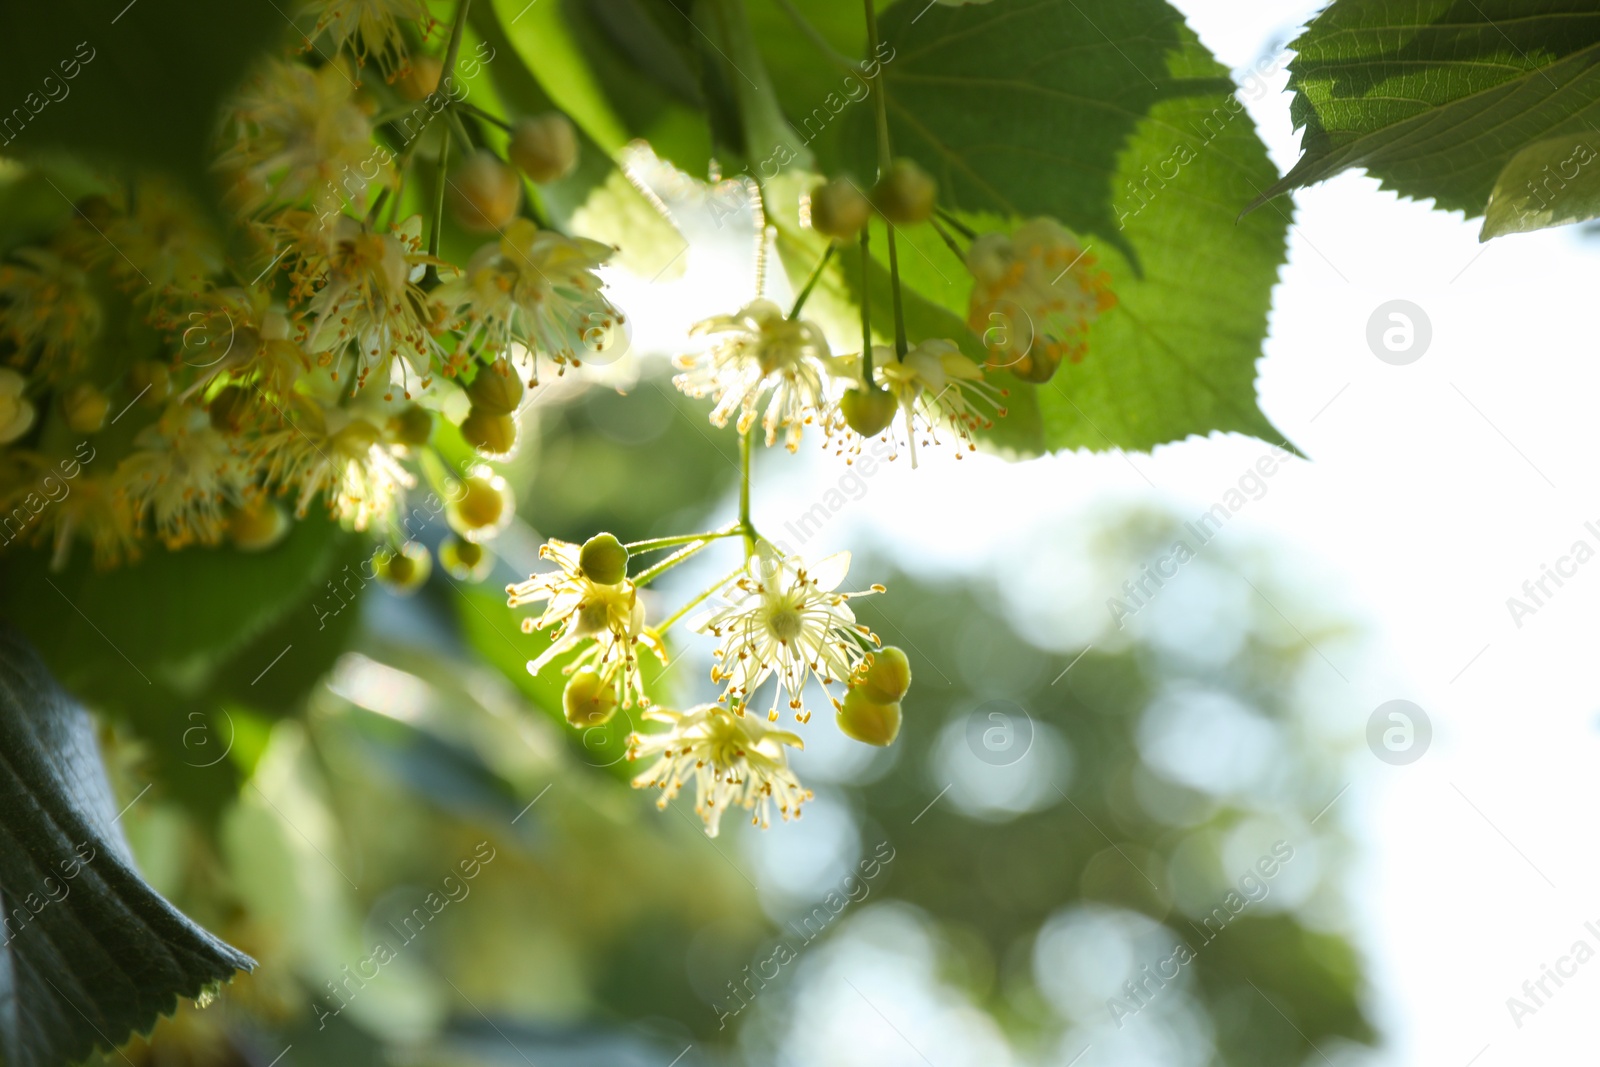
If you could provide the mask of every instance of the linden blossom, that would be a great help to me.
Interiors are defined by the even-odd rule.
[[[1505,602],[1516,629],[1523,628],[1523,617],[1535,614],[1554,594],[1547,584],[1553,582],[1557,590],[1564,586],[1563,578],[1570,579],[1576,576],[1578,567],[1596,556],[1596,549],[1587,539],[1580,538],[1572,543],[1568,554],[1558,557],[1553,568],[1549,564],[1540,563],[1541,574],[1536,578],[1524,580],[1521,589],[1527,601],[1511,595]],[[1593,521],[1585,523],[1585,530],[1594,536],[1596,543],[1600,545],[1600,527]]]

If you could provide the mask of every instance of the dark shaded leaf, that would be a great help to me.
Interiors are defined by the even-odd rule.
[[[0,628],[0,902],[4,908],[4,945],[0,947],[0,1054],[9,1067],[53,1067],[83,1058],[96,1046],[108,1048],[175,1009],[179,997],[198,998],[210,986],[255,962],[213,937],[178,912],[139,876],[118,823],[119,813],[102,766],[91,720],[57,685],[35,653],[12,630]]]

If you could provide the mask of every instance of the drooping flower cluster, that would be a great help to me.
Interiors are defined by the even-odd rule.
[[[1026,381],[1046,382],[1063,361],[1078,362],[1086,355],[1089,325],[1116,303],[1108,275],[1072,233],[1053,219],[1037,218],[1026,222],[1009,236],[995,233],[976,237],[967,253],[966,263],[975,280],[968,323],[974,332],[984,337],[990,353],[990,366],[1007,369]]]
[[[448,142],[482,114],[441,113],[456,97],[437,93],[414,109],[413,86],[361,85],[349,60],[375,63],[393,83],[416,57],[443,74],[439,60],[411,54],[434,26],[423,0],[311,0],[323,46],[314,60],[270,56],[244,84],[227,109],[215,163],[232,232],[223,232],[191,194],[158,177],[100,179],[57,234],[8,252],[0,268],[0,514],[10,520],[0,544],[50,544],[63,565],[76,541],[88,541],[99,566],[123,564],[154,542],[171,550],[230,541],[242,550],[262,550],[288,533],[288,508],[302,519],[319,503],[339,522],[393,542],[391,578],[421,549],[399,545],[415,532],[403,506],[424,467],[430,488],[451,497],[485,479],[451,471],[429,444],[437,422],[479,420],[461,434],[486,455],[509,456],[516,444],[521,389],[462,396],[484,368],[535,367],[540,359],[575,365],[580,343],[592,352],[621,321],[596,272],[614,250],[522,217],[496,223],[504,231],[461,270],[433,253],[446,220],[412,170],[445,161]],[[444,515],[459,539],[446,542],[451,574],[481,577],[487,568],[482,543],[507,525],[509,509],[482,505],[451,508]],[[520,143],[546,174],[570,171],[578,144],[566,117],[551,112]],[[472,157],[515,191],[520,206],[525,178],[484,148]],[[71,496],[48,500],[39,480],[71,461]],[[398,587],[419,584],[427,573],[413,566]]]
[[[644,633],[645,612],[634,585],[624,574],[615,582],[598,581],[583,565],[583,547],[554,539],[541,547],[540,557],[555,562],[557,570],[531,576],[526,582],[506,587],[511,608],[542,601],[546,606],[539,619],[526,618],[521,625],[525,634],[555,626],[554,638],[548,648],[527,666],[534,675],[550,663],[578,649],[577,654],[562,670],[570,675],[580,670],[594,670],[604,687],[614,694],[616,705],[626,708],[637,702],[645,704],[637,648],[642,639],[653,645],[655,640]]]

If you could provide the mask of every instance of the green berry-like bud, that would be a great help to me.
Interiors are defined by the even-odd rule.
[[[515,171],[486,149],[477,149],[448,180],[447,193],[454,216],[463,228],[475,233],[498,233],[516,217],[521,201],[521,180]]]
[[[812,226],[817,232],[840,241],[847,241],[855,238],[870,219],[872,204],[853,182],[841,178],[817,185],[810,193],[810,218]]]
[[[139,360],[132,365],[129,374],[129,381],[132,392],[142,405],[149,407],[159,407],[165,402],[171,391],[170,369],[165,364],[152,360]]]
[[[447,509],[447,519],[456,533],[467,540],[475,542],[492,538],[508,524],[514,512],[515,506],[509,487],[503,478],[490,472],[487,467],[481,467],[461,482],[461,494],[450,502]]]
[[[595,535],[585,542],[580,551],[580,567],[586,577],[597,584],[614,585],[622,582],[625,577],[629,555],[626,549],[615,536],[609,533],[601,533]]]
[[[915,163],[907,158],[893,160],[888,171],[879,180],[873,191],[872,200],[887,219],[898,225],[910,225],[925,221],[932,215],[937,197],[937,186],[934,180]]]
[[[399,595],[411,595],[424,585],[431,573],[432,559],[425,546],[415,541],[408,541],[397,550],[389,551],[380,557],[377,564],[377,577]]]
[[[901,706],[897,701],[883,702],[873,700],[863,686],[849,690],[836,716],[837,727],[848,737],[867,744],[884,747],[893,743],[899,732],[902,717]]]
[[[909,661],[903,650],[893,646],[887,646],[871,655],[871,662],[857,687],[866,693],[869,699],[879,702],[898,702],[909,692],[912,679]]]
[[[241,551],[252,552],[264,551],[281,542],[288,534],[291,524],[284,508],[262,496],[253,503],[239,509],[230,516],[228,523],[228,535],[233,545]]]
[[[580,728],[602,725],[611,719],[617,709],[617,699],[613,686],[607,684],[597,672],[591,669],[582,669],[572,675],[563,692],[563,703],[565,716],[570,725]]]
[[[850,429],[865,437],[872,437],[883,431],[893,420],[897,405],[894,397],[887,389],[856,386],[847,390],[839,400],[839,409]]]
[[[230,385],[218,392],[208,406],[209,417],[212,427],[225,434],[236,434],[242,429],[248,419],[249,411],[249,398],[243,388]]]
[[[431,437],[433,422],[432,412],[415,404],[411,404],[406,406],[388,420],[387,427],[390,437],[397,443],[414,448],[426,445]]]
[[[332,447],[342,456],[354,459],[364,459],[373,447],[382,443],[382,434],[373,423],[363,418],[354,418],[331,436]]]
[[[466,391],[474,408],[494,415],[510,415],[516,411],[525,389],[520,378],[507,360],[500,359],[491,365],[480,368]]]
[[[508,148],[508,155],[512,162],[537,184],[545,184],[559,179],[570,173],[577,163],[579,150],[575,127],[564,114],[554,111],[522,119],[513,128]]]
[[[451,536],[442,541],[439,550],[439,561],[453,578],[462,581],[480,581],[487,576],[492,560],[490,553],[480,543]]]
[[[68,426],[78,434],[95,434],[103,428],[110,405],[109,397],[91,383],[83,382],[70,388],[62,397],[62,408]]]
[[[467,443],[482,453],[493,456],[505,456],[510,454],[515,446],[517,438],[517,424],[509,415],[490,413],[474,406],[461,424],[460,431]]]

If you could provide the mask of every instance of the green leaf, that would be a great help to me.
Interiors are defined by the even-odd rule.
[[[1254,402],[1254,379],[1273,286],[1285,254],[1286,214],[1265,211],[1236,222],[1237,209],[1273,181],[1275,173],[1230,80],[1173,9],[1161,0],[1001,2],[953,8],[909,0],[893,6],[881,21],[894,153],[912,157],[939,180],[942,202],[972,219],[1007,220],[1048,214],[1072,228],[1109,274],[1118,302],[1090,330],[1088,356],[1034,391],[1044,444],[1049,448],[1144,449],[1194,434],[1233,431],[1280,439]],[[925,227],[905,233],[901,269],[919,293],[965,320],[970,280],[963,265]],[[840,143],[815,142],[830,172],[868,173],[874,144],[871,104],[862,102],[842,114]],[[1026,385],[1012,389],[1019,414],[1029,415]]]
[[[1594,146],[1600,139],[1584,133],[1540,141],[1518,152],[1501,172],[1486,207],[1480,238],[1486,240],[1503,235],[1580,222],[1600,216],[1600,168],[1590,166],[1600,155]]]
[[[164,684],[192,692],[205,684],[224,657],[280,619],[322,581],[351,538],[319,512],[296,523],[284,542],[266,552],[246,553],[230,548],[193,548],[172,552],[153,546],[140,563],[107,572],[94,571],[81,545],[66,568],[52,573],[45,551],[15,551],[0,559],[0,619],[13,624],[32,641],[63,683],[84,699],[117,707],[130,688]],[[303,605],[302,628],[317,622],[315,614]]]
[[[1291,65],[1292,110],[1296,125],[1304,128],[1302,160],[1257,201],[1328,178],[1348,168],[1361,167],[1404,196],[1434,199],[1438,208],[1480,215],[1513,159],[1541,141],[1593,132],[1600,110],[1600,10],[1555,0],[1409,0],[1337,0],[1290,46],[1298,55]]]
[[[208,175],[220,99],[235,86],[258,53],[288,39],[290,23],[274,4],[220,5],[203,0],[164,0],[160,3],[105,4],[82,0],[62,0],[58,3],[13,5],[7,13],[7,31],[0,52],[0,113],[0,143],[8,153],[32,155],[50,149],[66,150],[95,162],[169,171],[203,197],[214,196]]]
[[[81,1059],[97,1047],[110,1048],[174,1010],[179,997],[198,998],[212,985],[255,962],[213,937],[177,911],[139,876],[118,823],[119,811],[102,767],[91,719],[56,684],[38,657],[12,630],[0,629],[0,901],[5,942],[0,945],[0,1059],[11,1067],[52,1067]]]

